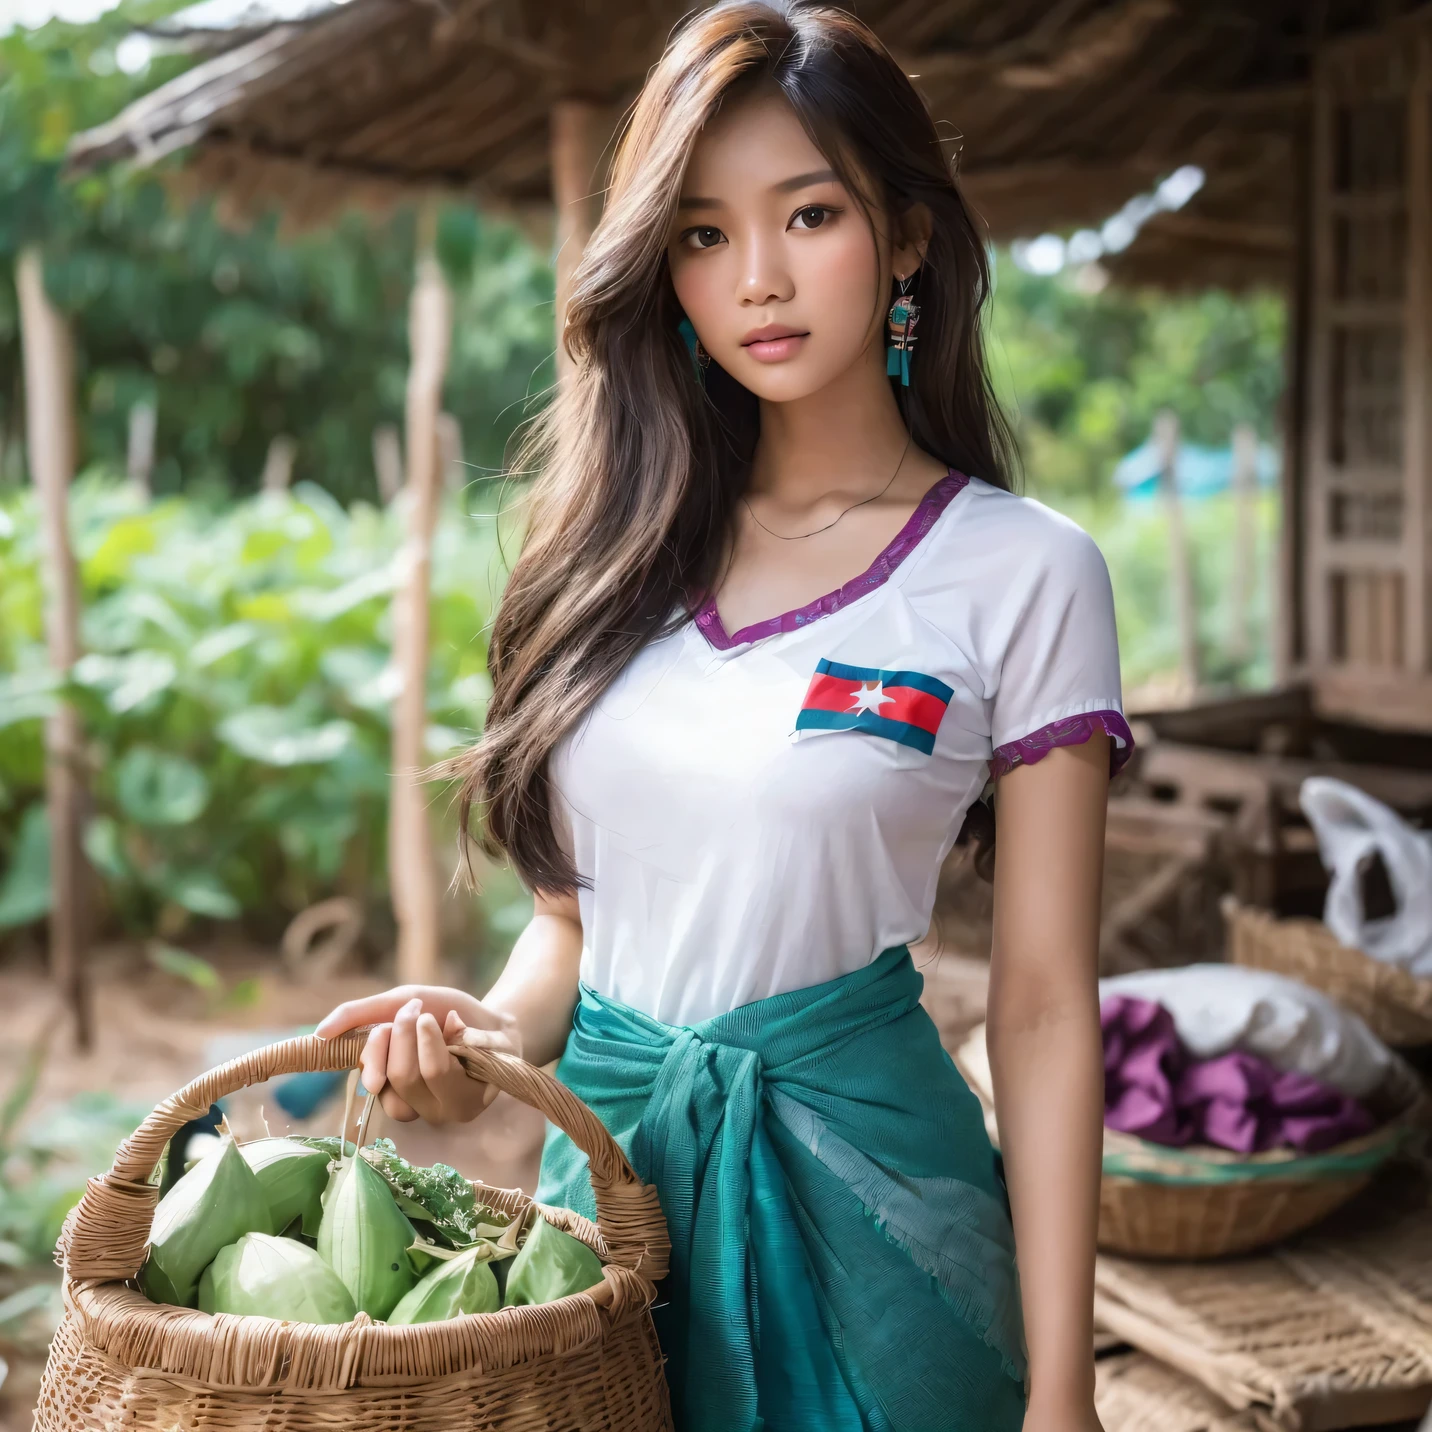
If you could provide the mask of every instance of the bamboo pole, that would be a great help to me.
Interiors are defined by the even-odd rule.
[[[1179,443],[1179,425],[1177,415],[1166,409],[1156,417],[1154,436],[1160,459],[1161,475],[1160,494],[1169,534],[1170,580],[1178,632],[1180,681],[1187,701],[1195,701],[1201,684],[1197,623],[1198,613],[1191,558],[1176,479]]]
[[[1256,491],[1258,446],[1256,434],[1249,424],[1238,424],[1232,435],[1232,469],[1231,478],[1235,526],[1230,589],[1230,624],[1227,638],[1229,655],[1242,666],[1251,655],[1251,631],[1250,606],[1256,557]]]
[[[425,207],[420,219],[417,262],[409,316],[410,360],[406,402],[407,478],[404,494],[407,534],[402,556],[402,580],[394,602],[394,661],[401,682],[392,713],[392,766],[388,856],[393,905],[398,928],[397,971],[400,982],[430,983],[436,975],[439,943],[439,893],[436,882],[433,840],[420,773],[425,764],[426,684],[430,640],[429,603],[432,539],[441,490],[438,421],[451,340],[452,298],[434,250],[435,212]]]
[[[602,106],[582,99],[566,98],[555,101],[549,114],[552,193],[556,214],[556,360],[559,381],[566,377],[572,366],[563,343],[565,315],[574,273],[602,209],[599,172],[610,129],[608,113]]]
[[[146,399],[137,402],[129,409],[127,447],[127,477],[141,492],[147,501],[152,496],[152,475],[154,466],[157,419],[157,409],[154,401]]]
[[[400,436],[395,424],[386,423],[376,426],[372,435],[373,456],[377,485],[381,503],[386,507],[398,496],[403,484],[403,462]]]
[[[59,672],[68,673],[79,656],[79,586],[68,526],[68,493],[76,462],[73,399],[73,352],[69,325],[45,292],[42,253],[31,246],[21,251],[16,264],[16,283],[21,319],[29,463],[39,502],[43,535],[46,637],[50,663]],[[72,1014],[78,1047],[88,1049],[92,1037],[85,959],[87,928],[87,872],[82,843],[85,790],[81,728],[76,708],[62,700],[46,724],[46,795],[50,829],[51,895],[49,942],[51,976]]]
[[[293,469],[298,450],[296,440],[288,434],[279,433],[271,437],[260,479],[260,489],[265,492],[286,492],[291,485]]]

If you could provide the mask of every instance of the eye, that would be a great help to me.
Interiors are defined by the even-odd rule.
[[[791,222],[792,227],[814,229],[823,225],[836,211],[826,206],[815,205],[805,207],[797,211]]]
[[[712,226],[698,226],[686,231],[681,235],[680,242],[688,248],[703,249],[713,247],[724,241],[724,236],[719,228]]]

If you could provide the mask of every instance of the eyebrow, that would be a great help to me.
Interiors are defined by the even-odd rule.
[[[779,193],[788,193],[822,182],[839,182],[839,176],[833,169],[827,168],[785,179],[772,186],[773,191]],[[726,207],[724,201],[717,198],[697,196],[690,196],[679,199],[678,209],[719,208]]]

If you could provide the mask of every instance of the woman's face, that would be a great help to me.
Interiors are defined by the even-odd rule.
[[[908,274],[918,264],[918,253],[891,245],[889,236],[873,232],[865,213],[812,142],[783,96],[762,94],[723,109],[697,142],[686,172],[668,246],[671,274],[678,301],[713,361],[762,400],[787,403],[819,391],[863,359],[884,373],[882,334],[892,269]]]

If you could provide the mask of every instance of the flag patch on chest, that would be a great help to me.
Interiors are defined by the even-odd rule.
[[[954,690],[934,677],[914,671],[858,667],[821,659],[804,697],[796,724],[796,730],[853,730],[883,737],[929,754],[933,751],[936,732]]]

